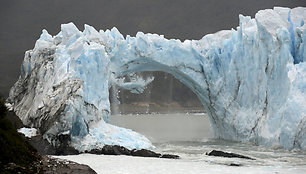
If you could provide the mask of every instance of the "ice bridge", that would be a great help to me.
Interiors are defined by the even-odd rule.
[[[38,128],[50,142],[56,143],[56,135],[63,134],[69,134],[72,138],[72,145],[81,151],[101,147],[106,144],[118,144],[131,149],[152,148],[149,140],[143,136],[130,130],[114,126],[109,124],[110,109],[109,98],[109,89],[111,85],[116,85],[134,92],[141,92],[153,79],[132,78],[128,81],[123,78],[136,72],[149,71],[163,71],[171,74],[192,90],[198,97],[208,112],[215,137],[230,140],[249,142],[267,146],[280,146],[288,149],[297,148],[306,149],[306,26],[304,22],[306,18],[306,8],[300,8],[291,9],[285,8],[276,8],[257,12],[255,19],[239,15],[240,25],[235,29],[222,31],[204,36],[201,40],[187,40],[183,41],[172,39],[165,39],[162,35],[137,33],[136,37],[123,37],[117,29],[96,31],[93,27],[86,25],[83,32],[79,31],[73,23],[63,24],[58,35],[50,36],[45,29],[40,38],[36,43],[34,49],[26,52],[20,78],[11,90],[8,100],[12,105],[17,114],[25,124]]]

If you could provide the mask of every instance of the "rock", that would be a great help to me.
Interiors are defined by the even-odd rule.
[[[56,155],[56,151],[55,147],[50,144],[47,140],[43,139],[42,135],[38,135],[30,138],[27,138],[27,140],[36,150],[37,148],[38,153],[42,155]]]
[[[103,150],[103,154],[107,154],[112,155],[112,154],[117,155],[131,155],[131,151],[126,148],[122,146],[114,145],[115,146],[105,145],[102,150]]]
[[[7,114],[7,118],[13,125],[15,129],[19,129],[23,127],[28,127],[24,125],[20,119],[15,113],[14,111],[8,111]]]
[[[124,147],[116,145],[112,146],[110,145],[106,145],[101,149],[93,149],[89,151],[85,151],[85,153],[97,154],[112,155],[131,155],[131,151]]]
[[[147,157],[157,157],[157,158],[161,157],[161,154],[157,153],[154,152],[149,150],[143,149],[139,150],[132,150],[131,153],[132,156],[136,156]]]
[[[177,155],[167,154],[163,154],[159,157],[162,158],[174,159],[178,159],[181,158]]]
[[[206,155],[211,156],[227,157],[228,158],[240,158],[244,159],[255,160],[254,158],[248,157],[243,155],[232,153],[225,152],[216,150],[212,150],[210,153],[206,153]]]
[[[109,155],[126,155],[130,156],[147,157],[163,158],[174,159],[178,159],[179,157],[178,155],[166,154],[162,154],[158,153],[148,150],[145,149],[137,150],[136,149],[130,150],[124,147],[116,145],[112,146],[113,145],[106,145],[101,149],[93,149],[89,151],[85,151],[85,153],[88,153],[102,155],[100,154]]]
[[[61,160],[51,158],[42,154],[54,155],[60,152],[65,154],[74,152],[74,149],[70,149],[69,144],[70,138],[65,135],[57,138],[61,143],[60,148],[55,148],[46,140],[40,135],[35,136],[27,139],[24,135],[17,132],[16,129],[23,127],[23,126],[20,120],[12,111],[6,113],[4,112],[0,113],[0,131],[3,137],[1,137],[0,146],[2,151],[0,151],[0,173],[18,173],[29,174],[36,173],[59,174],[80,174],[78,173],[87,174],[95,174],[96,172],[89,167],[89,166]],[[3,103],[0,98],[0,111],[3,107]]]
[[[44,156],[41,162],[42,167],[42,173],[49,174],[80,174],[78,173],[85,174],[96,174],[96,172],[88,166],[86,165],[75,163],[75,162],[58,159],[52,158],[45,156]]]
[[[55,147],[56,151],[56,155],[75,155],[79,154],[79,151],[78,151],[72,147],[71,148],[70,143],[71,139],[69,134],[61,134],[57,136],[56,135],[56,139],[57,143],[55,144],[59,145]]]
[[[28,142],[35,148],[36,148],[39,154],[44,155],[75,155],[80,153],[75,149],[69,146],[70,140],[70,136],[68,135],[60,135],[58,136],[56,141],[61,142],[56,144],[59,146],[55,147],[48,142],[47,140],[43,139],[42,135],[38,135],[30,138],[27,138]]]
[[[242,164],[236,163],[230,163],[229,166],[238,166],[236,167],[242,166]]]
[[[2,100],[0,96],[0,155],[0,173],[35,173],[38,169],[33,164],[40,160],[40,156],[34,148],[27,142],[25,137],[21,134],[17,132],[15,128],[11,122],[8,118],[7,110],[3,100]]]

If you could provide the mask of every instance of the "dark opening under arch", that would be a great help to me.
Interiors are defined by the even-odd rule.
[[[141,94],[136,94],[132,93],[128,90],[121,88],[112,87],[110,90],[110,96],[111,110],[113,114],[139,114],[148,113],[146,114],[155,113],[189,113],[194,112],[201,113],[206,112],[202,104],[196,95],[191,90],[178,80],[172,75],[168,73],[159,71],[152,71],[148,72],[143,72],[136,74],[145,78],[152,76],[154,77],[154,81],[149,84]]]

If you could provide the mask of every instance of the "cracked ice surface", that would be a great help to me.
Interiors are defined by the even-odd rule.
[[[152,148],[151,143],[143,136],[130,130],[108,124],[110,112],[109,95],[108,91],[111,85],[116,85],[138,93],[154,79],[133,79],[128,82],[124,80],[124,76],[133,76],[134,72],[149,71],[162,71],[170,73],[192,90],[199,98],[208,112],[215,137],[231,140],[248,141],[267,146],[280,146],[288,149],[297,148],[306,149],[306,24],[306,9],[301,7],[292,9],[277,7],[260,11],[252,18],[239,15],[240,25],[235,29],[222,31],[204,36],[201,40],[187,40],[183,42],[172,39],[168,40],[161,35],[138,32],[136,37],[127,36],[124,38],[116,28],[104,31],[97,31],[92,27],[85,24],[85,30],[81,32],[71,23],[62,25],[59,34],[54,36],[49,35],[45,29],[40,38],[36,43],[34,49],[26,52],[21,72],[21,76],[11,90],[8,101],[25,124],[38,128],[51,143],[55,136],[68,131],[72,138],[72,144],[81,151],[100,147],[106,144],[116,144],[132,148]]]

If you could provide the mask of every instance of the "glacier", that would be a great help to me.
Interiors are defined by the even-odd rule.
[[[38,129],[50,143],[56,146],[58,142],[56,136],[62,134],[69,134],[71,138],[71,145],[80,151],[103,147],[105,144],[125,146],[130,149],[150,149],[154,147],[148,139],[142,135],[131,130],[109,124],[110,113],[109,90],[112,85],[124,88],[136,93],[141,93],[147,84],[151,82],[153,78],[145,79],[135,76],[135,72],[152,71],[163,71],[171,74],[193,91],[203,104],[208,113],[213,132],[215,138],[252,143],[265,146],[306,150],[306,24],[306,8],[300,7],[291,9],[282,7],[275,7],[271,9],[261,10],[252,18],[247,16],[239,15],[239,26],[235,29],[220,31],[216,33],[205,35],[201,40],[185,40],[167,39],[162,35],[138,32],[135,37],[128,36],[124,37],[116,28],[104,31],[98,31],[88,25],[84,26],[84,31],[80,31],[73,23],[61,24],[61,30],[56,36],[52,36],[44,29],[33,50],[26,51],[19,79],[11,89],[7,101],[20,118],[24,124]]]

